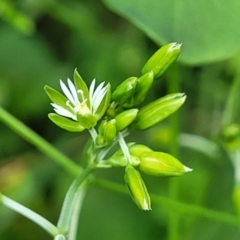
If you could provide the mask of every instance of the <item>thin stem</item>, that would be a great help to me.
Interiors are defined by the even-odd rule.
[[[69,229],[68,240],[76,240],[77,238],[77,233],[79,218],[81,212],[83,201],[85,197],[86,191],[86,187],[84,186],[80,186],[78,190],[76,194],[77,194],[74,202],[72,211],[71,222]]]
[[[58,164],[71,174],[75,176],[79,175],[80,167],[76,164],[69,158],[60,152],[55,148],[48,142],[37,134],[32,130],[24,124],[9,113],[2,108],[0,106],[0,120],[3,122],[15,132],[20,135],[20,136],[40,150],[43,153],[52,159]]]
[[[236,117],[238,116],[240,106],[239,105],[239,98],[240,80],[240,74],[238,71],[233,81],[233,83],[230,90],[225,108],[222,119],[222,125],[225,126],[230,124],[236,121]]]
[[[167,208],[174,213],[183,214],[186,216],[191,215],[200,217],[204,217],[213,221],[231,225],[234,226],[240,227],[240,219],[234,215],[219,211],[217,211],[205,208],[200,206],[194,205],[192,205],[175,200],[171,199],[167,197],[163,197],[155,194],[150,194],[153,203],[157,204],[162,206],[163,209]],[[110,181],[104,179],[98,178],[96,178],[92,180],[93,185],[99,186],[105,189],[117,192],[123,194],[128,194],[128,191],[125,186],[117,183],[114,183]]]
[[[73,212],[74,207],[76,207],[75,205],[77,200],[79,199],[79,195],[78,191],[80,186],[86,179],[94,169],[89,167],[85,169],[80,173],[80,174],[74,181],[71,185],[65,197],[63,205],[61,211],[57,226],[60,228],[63,233],[65,233],[69,232],[69,229],[71,225],[71,220]]]
[[[116,139],[112,144],[107,147],[102,149],[99,153],[97,157],[97,161],[100,161],[104,159],[104,158],[109,152],[117,143]],[[125,137],[130,134],[129,133],[128,129],[125,129],[125,130],[121,132],[122,137]]]
[[[124,156],[129,164],[131,164],[131,159],[128,147],[124,139],[124,137],[123,137],[121,132],[119,132],[118,135],[118,141],[121,148],[123,152]]]
[[[59,235],[60,231],[57,227],[47,220],[38,214],[26,207],[20,204],[9,198],[4,195],[1,195],[1,198],[0,203],[1,203],[5,206],[17,212],[31,220],[44,229],[53,236]]]
[[[177,157],[179,154],[179,150],[178,137],[180,133],[180,125],[179,121],[180,117],[179,112],[175,112],[170,118],[171,138],[171,142],[169,151],[173,156]],[[168,87],[168,93],[179,92],[180,92],[180,86],[179,69],[178,65],[174,64],[171,69],[171,70],[168,75],[168,81],[167,79]],[[180,215],[173,212],[169,215],[168,235],[169,233],[168,239],[171,240],[178,240],[179,238],[178,230],[179,222]],[[170,198],[176,200],[178,197],[178,182],[177,178],[171,178],[169,181],[169,194]]]
[[[94,143],[95,143],[95,141],[97,137],[97,133],[95,128],[92,128],[88,130],[91,136]]]

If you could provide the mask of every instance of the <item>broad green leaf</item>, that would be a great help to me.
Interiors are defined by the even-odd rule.
[[[169,1],[151,0],[103,0],[109,8],[129,20],[146,33],[153,40],[160,45],[175,41],[184,44],[179,59],[183,62],[190,64],[202,64],[226,59],[234,55],[239,48],[240,29],[238,26],[240,22],[240,1],[236,0],[224,1],[226,0],[201,0],[197,1],[193,0],[179,1],[167,0]]]

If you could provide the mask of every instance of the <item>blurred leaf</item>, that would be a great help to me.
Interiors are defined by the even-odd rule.
[[[236,27],[240,22],[240,17],[239,13],[240,7],[240,2],[236,0],[227,1],[223,0],[213,1],[215,0],[201,0],[196,2],[195,0],[181,1],[133,0],[131,1],[125,0],[103,0],[109,8],[126,18],[135,24],[157,43],[161,45],[166,43],[175,41],[183,43],[183,50],[179,59],[184,62],[190,64],[201,64],[225,59],[231,57],[239,49],[240,45],[238,40],[240,36],[240,28]]]

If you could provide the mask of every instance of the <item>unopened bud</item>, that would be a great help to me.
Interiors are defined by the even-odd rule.
[[[124,104],[124,108],[125,107],[129,108],[137,105],[141,103],[145,98],[147,94],[152,86],[153,81],[154,79],[154,75],[152,71],[143,75],[139,78],[137,80],[137,84],[136,89],[133,95],[129,101]]]
[[[134,92],[137,85],[137,77],[132,77],[128,78],[119,85],[113,93],[112,96],[112,100],[122,105],[131,99],[132,96]]]
[[[136,109],[132,109],[126,110],[122,112],[115,117],[117,130],[120,131],[121,131],[130,125],[135,119],[138,113],[138,109],[134,108]]]
[[[148,72],[153,71],[155,79],[161,77],[166,71],[169,68],[172,63],[176,61],[180,53],[181,48],[181,44],[179,43],[173,42],[175,43],[170,43],[160,48],[147,62],[144,66],[142,70],[143,75],[144,74]]]
[[[159,176],[179,176],[184,174],[184,173],[192,171],[193,170],[183,165],[180,161],[169,154],[161,152],[144,152],[140,157],[140,162],[139,169],[143,172],[150,175]]]
[[[133,129],[146,129],[156,124],[166,118],[173,113],[179,109],[183,104],[185,102],[186,96],[184,93],[176,93],[172,94],[169,94],[148,104],[139,110],[138,114],[132,126]]]
[[[131,196],[133,200],[138,206],[140,209],[145,210],[151,210],[151,200],[144,182],[141,177],[140,173],[132,166],[131,165],[127,165],[125,172],[124,179],[127,186],[129,190]]]
[[[147,152],[153,152],[153,150],[146,146],[141,144],[136,144],[131,146],[130,145],[129,150],[130,154],[136,156],[136,157],[140,157],[142,153]]]
[[[117,120],[113,119],[109,121],[103,126],[103,134],[102,132],[104,140],[109,143],[113,141],[115,139],[117,131],[116,126],[116,121]]]

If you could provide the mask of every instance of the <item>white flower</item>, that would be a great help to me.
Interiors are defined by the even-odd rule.
[[[68,100],[66,102],[66,106],[64,107],[59,105],[55,103],[51,103],[56,113],[62,116],[70,118],[76,121],[77,121],[77,116],[78,114],[82,115],[89,114],[95,115],[96,112],[108,90],[107,86],[104,87],[104,82],[102,82],[94,91],[95,85],[95,78],[92,82],[89,89],[89,93],[86,97],[82,89],[77,89],[73,83],[70,79],[67,80],[68,86],[64,84],[62,80],[60,80],[60,85],[63,92]]]

